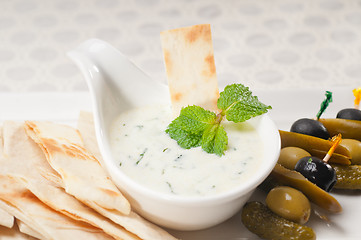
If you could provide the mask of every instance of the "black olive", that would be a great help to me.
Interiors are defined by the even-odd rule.
[[[327,130],[324,125],[320,122],[316,120],[306,118],[302,118],[293,123],[290,130],[292,132],[294,132],[309,135],[321,138],[326,140],[330,138],[330,136]]]
[[[360,120],[361,122],[361,111],[357,109],[353,108],[345,108],[347,109],[340,110],[337,115],[336,118],[346,119],[355,120]]]
[[[310,181],[315,184],[322,189],[328,192],[332,189],[336,182],[337,181],[336,174],[335,170],[327,163],[316,157],[304,157],[299,160],[295,166],[295,170],[299,172],[306,178]]]

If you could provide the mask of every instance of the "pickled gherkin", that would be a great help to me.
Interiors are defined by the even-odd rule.
[[[337,182],[334,187],[334,188],[339,189],[361,189],[361,165],[351,165],[347,166],[343,165],[332,164],[332,167],[335,169],[337,178]]]
[[[246,226],[248,230],[262,238],[271,240],[275,239],[282,240],[312,240],[317,238],[312,228],[302,225],[293,222],[285,219],[277,215],[270,210],[263,204],[259,202],[247,202],[243,208],[242,213],[242,223]]]
[[[341,133],[343,137],[344,138],[351,139],[355,139],[361,141],[361,133],[360,135],[361,129],[361,121],[356,120],[344,119],[337,118],[335,119],[319,119],[320,122],[326,127],[329,132],[331,136]]]
[[[290,147],[298,147],[303,149],[308,152],[312,156],[314,156],[323,159],[331,147],[333,143],[331,141],[303,134],[296,133],[279,130],[280,135],[281,139],[281,148]],[[339,164],[348,165],[352,162],[350,162],[351,155],[348,149],[340,145],[335,149],[335,150],[330,159],[328,163],[335,163]]]

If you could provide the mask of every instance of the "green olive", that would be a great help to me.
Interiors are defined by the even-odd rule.
[[[297,147],[286,147],[281,149],[280,154],[278,161],[278,163],[287,168],[293,170],[296,164],[301,158],[311,156],[308,152],[301,148]]]
[[[361,164],[361,142],[355,139],[342,139],[341,143],[339,144],[346,148],[350,152],[351,156],[351,164]]]
[[[306,223],[310,217],[311,209],[310,203],[306,196],[301,192],[293,188],[285,186],[281,186],[273,189],[269,192],[266,198],[266,203],[269,208],[275,213],[284,218],[297,223],[302,224]]]
[[[273,181],[277,182],[274,184],[291,186],[301,191],[306,195],[308,199],[317,205],[324,209],[334,213],[342,212],[342,207],[338,201],[334,197],[311,182],[307,179],[300,173],[296,171],[288,169],[277,163],[271,173],[269,177]],[[357,164],[352,166],[358,166]]]

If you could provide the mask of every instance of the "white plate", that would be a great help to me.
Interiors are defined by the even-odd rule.
[[[84,110],[91,111],[91,106],[90,95],[86,92],[64,93],[48,93],[43,93],[9,94],[0,94],[0,122],[7,120],[24,120],[33,119],[54,121],[69,124],[75,126],[79,111]],[[353,105],[352,87],[342,87],[344,88],[289,90],[254,90],[255,94],[258,95],[261,101],[272,106],[271,116],[274,120],[279,128],[283,130],[288,130],[293,121],[302,117],[314,117],[318,111],[326,90],[333,91],[333,101],[322,117],[334,117],[340,109],[354,106]],[[317,239],[361,239],[361,233],[359,229],[359,219],[361,219],[361,191],[335,191],[331,194],[340,202],[343,207],[343,212],[340,214],[328,214],[314,206],[315,209],[322,214],[327,214],[329,220],[328,222],[321,220],[313,213],[310,220],[307,225],[313,228],[317,236]],[[176,236],[185,240],[221,240],[260,239],[245,228],[242,224],[239,213],[224,223],[212,228],[201,231],[186,232],[170,231]],[[261,191],[256,191],[251,199],[264,202],[265,196]]]

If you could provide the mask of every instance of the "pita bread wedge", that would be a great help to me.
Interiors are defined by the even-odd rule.
[[[17,224],[13,224],[15,225],[11,228],[1,227],[0,225],[0,239],[3,240],[34,240],[38,239],[45,240],[44,238],[36,238],[21,232],[18,227]]]
[[[101,229],[106,233],[111,236],[115,239],[122,240],[140,240],[140,238],[126,230],[122,226],[118,225],[96,212],[91,208],[87,207],[72,196],[66,194],[64,190],[54,187],[48,187],[47,184],[42,183],[39,181],[32,181],[25,184],[25,185],[31,192],[40,197],[43,202],[50,207],[58,211],[71,218],[84,222],[88,223]]]
[[[156,239],[161,240],[172,239],[176,239],[168,233],[159,227],[149,222],[141,217],[133,211],[127,216],[116,214],[112,212],[102,209],[98,209],[99,212],[113,220],[115,222],[123,226],[128,230],[136,234],[143,239]],[[85,148],[89,149],[89,151],[100,152],[98,147],[94,129],[93,117],[91,113],[84,112],[79,115],[78,123],[78,127],[81,135],[83,138],[88,140],[84,142]],[[99,153],[100,162],[102,158]]]
[[[217,111],[217,101],[219,94],[214,57],[211,33],[211,29],[209,24],[202,24],[189,27],[180,28],[161,32],[161,40],[169,88],[174,116],[178,116],[181,108],[190,105],[197,105],[212,111]]]
[[[81,196],[77,196],[77,192],[74,192],[74,196],[104,216],[123,227],[130,232],[138,236],[139,238],[147,240],[158,239],[156,240],[175,239],[165,231],[153,224],[147,221],[139,216],[135,213],[131,211],[128,215],[123,214],[113,210],[102,207],[96,204],[90,204],[86,199],[84,200]],[[45,129],[40,126],[45,123],[48,126],[46,127],[49,131],[50,125],[55,128],[69,128],[66,126],[56,124],[35,122],[31,122],[32,130],[27,127],[27,134],[30,130],[30,136],[35,135],[33,131],[42,131]],[[46,141],[49,141],[49,139],[57,139],[61,138],[60,136],[52,135],[51,132],[54,133],[54,131],[46,132]],[[73,136],[73,137],[68,138],[78,142],[76,144],[71,143],[72,146],[76,145],[77,149],[82,147],[83,142],[79,142],[78,138]],[[70,157],[69,161],[76,161],[71,156],[74,154],[70,154]],[[77,135],[77,131],[73,128],[73,134]],[[49,153],[45,153],[49,157],[53,156]],[[34,137],[42,139],[39,135]],[[64,171],[65,176],[67,174],[63,169],[59,172]],[[34,130],[34,127],[36,127],[39,130]],[[84,152],[88,150],[83,149]],[[64,180],[65,185],[66,187],[66,183]],[[89,172],[89,169],[86,171]],[[50,148],[50,152],[52,151]],[[80,169],[84,169],[84,167]],[[51,162],[52,160],[48,161]],[[69,132],[66,133],[69,134]]]
[[[14,217],[4,210],[0,208],[0,225],[3,226],[10,228],[12,228],[14,224]]]
[[[14,217],[10,214],[1,208],[0,209],[0,225],[3,226],[10,228],[12,228],[14,224]],[[0,155],[4,154],[3,153],[3,141],[2,130],[2,126],[0,126]]]
[[[114,223],[83,204],[60,188],[62,185],[61,180],[58,174],[51,167],[48,163],[42,151],[36,143],[25,133],[24,124],[15,122],[6,121],[4,124],[5,157],[3,159],[7,174],[16,178],[23,183],[25,187],[44,203],[54,209],[76,220],[86,222],[94,226],[99,228],[116,239],[133,240],[140,240],[137,236],[128,232],[122,227]],[[55,179],[55,183],[50,182]],[[49,181],[47,177],[51,176]]]
[[[42,149],[49,163],[61,177],[64,183],[66,192],[74,196],[82,202],[91,207],[99,207],[124,214],[129,214],[130,210],[130,205],[128,201],[120,192],[109,178],[97,159],[86,150],[83,146],[82,140],[77,130],[69,126],[46,122],[26,121],[25,124],[27,133]]]
[[[45,240],[45,238],[39,233],[35,230],[30,227],[29,226],[18,219],[16,219],[16,222],[18,226],[20,232],[21,232],[28,235],[38,239],[43,239]]]
[[[8,212],[15,216],[20,220],[26,224],[28,224],[32,226],[32,228],[36,228],[40,235],[44,236],[44,238],[49,237],[51,237],[49,233],[37,222],[36,221],[32,222],[33,220],[29,215],[28,213],[23,213],[21,209],[18,208],[16,202],[15,204],[11,204],[10,202],[3,200],[0,196],[0,207],[4,209]],[[14,189],[12,190],[8,190],[4,191],[1,187],[0,192],[0,193],[4,194],[10,191],[14,193],[17,189],[26,190],[21,184],[15,180],[5,175],[0,175],[0,180],[5,182],[8,185],[14,183],[15,183]]]
[[[55,211],[44,204],[20,183],[13,178],[5,175],[0,175],[0,206],[18,219],[19,219],[33,229],[34,229],[46,239],[62,240],[75,239],[98,239],[111,240],[112,238],[99,229],[92,226],[86,223],[74,220],[60,213]]]
[[[79,131],[83,141],[85,148],[93,154],[104,167],[103,160],[100,151],[98,147],[95,131],[94,125],[93,114],[89,112],[81,111],[79,115],[77,126],[77,128]]]

